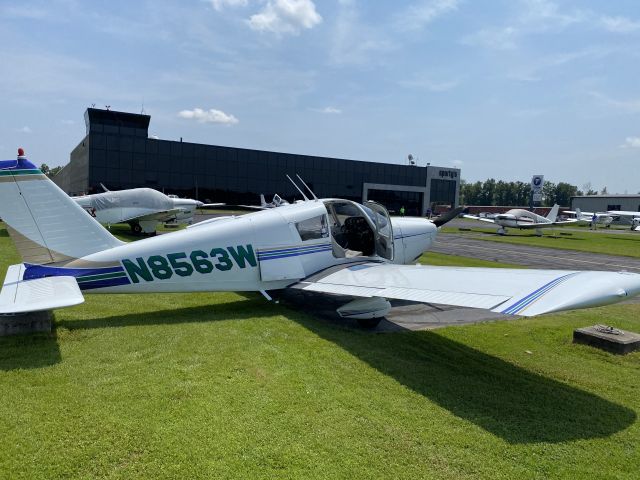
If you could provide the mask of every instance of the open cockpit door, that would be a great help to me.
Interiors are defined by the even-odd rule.
[[[373,212],[373,215],[369,215],[376,228],[376,237],[375,242],[376,254],[381,257],[392,261],[394,257],[393,244],[393,234],[391,221],[387,209],[382,205],[376,202],[370,201],[365,202],[365,211],[367,207]]]
[[[384,207],[374,202],[369,205],[364,206],[348,200],[327,200],[323,202],[327,209],[332,240],[334,257],[369,257],[378,256],[389,260],[393,260],[393,234],[388,214]]]

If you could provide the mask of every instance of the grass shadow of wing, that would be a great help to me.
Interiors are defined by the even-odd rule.
[[[432,331],[405,332],[378,334],[346,327],[335,321],[316,320],[292,313],[292,318],[311,331],[343,348],[372,367],[432,401],[461,418],[467,420],[512,444],[545,442],[556,443],[583,439],[604,438],[627,428],[635,422],[637,415],[632,409],[619,405],[594,394],[541,375],[442,336]]]

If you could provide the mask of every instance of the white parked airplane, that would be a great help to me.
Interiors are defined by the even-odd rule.
[[[609,215],[623,217],[628,218],[631,224],[631,230],[640,231],[640,211],[635,212],[633,211],[616,211],[612,210],[607,212]]]
[[[208,204],[192,199],[181,199],[174,195],[166,195],[156,190],[148,188],[139,188],[115,191],[110,191],[103,187],[106,191],[102,193],[76,197],[72,197],[74,201],[104,225],[123,223],[128,223],[134,233],[155,233],[158,223],[192,223],[194,213],[197,208],[205,206],[220,206],[224,204]]]
[[[252,210],[262,210],[270,208],[274,208],[285,205],[291,204],[286,200],[282,198],[276,193],[273,197],[272,202],[266,202],[264,194],[260,194],[260,205],[239,205],[239,207]]]
[[[613,216],[608,213],[600,212],[590,212],[582,211],[578,208],[574,211],[569,210],[562,212],[569,214],[574,215],[576,220],[581,223],[592,223],[594,214],[596,217],[596,224],[601,224],[608,228],[611,224],[613,220]]]
[[[507,228],[530,229],[535,229],[537,235],[542,235],[542,228],[546,228],[578,222],[574,219],[562,221],[556,221],[559,207],[556,203],[551,210],[548,215],[544,217],[523,209],[512,209],[502,214],[497,214],[492,218],[481,217],[473,215],[464,215],[464,217],[498,225],[497,233],[503,235],[507,233]]]
[[[351,297],[350,301],[338,309],[339,315],[375,323],[390,310],[390,299],[480,308],[508,314],[531,316],[550,312],[610,304],[640,293],[640,274],[612,272],[440,267],[413,265],[417,258],[430,247],[437,234],[437,226],[426,218],[390,218],[385,208],[373,202],[362,205],[346,199],[315,199],[230,218],[125,244],[114,237],[22,155],[16,160],[0,162],[0,217],[5,221],[24,262],[9,267],[0,296],[0,314],[11,314],[74,306],[84,301],[83,293],[122,293],[220,291],[258,291],[269,299],[267,291],[290,288]]]

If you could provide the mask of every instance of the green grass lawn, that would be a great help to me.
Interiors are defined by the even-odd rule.
[[[501,262],[496,262],[469,257],[451,255],[435,252],[426,252],[418,260],[418,262],[425,265],[440,266],[453,266],[476,267],[505,268],[527,268],[520,265]]]
[[[570,342],[574,327],[606,322],[629,330],[640,330],[640,305],[624,305],[509,322],[498,322],[420,332],[375,334],[319,320],[252,294],[88,295],[84,305],[57,311],[54,334],[0,338],[0,478],[408,478],[460,479],[637,478],[640,455],[639,391],[640,353],[619,357]],[[0,228],[0,269],[19,260],[4,230]]]
[[[442,232],[469,235],[482,240],[551,248],[574,250],[588,252],[636,257],[640,257],[640,234],[617,234],[595,233],[587,231],[569,231],[563,228],[553,229],[544,229],[543,237],[538,237],[533,232],[525,230],[508,229],[507,235],[501,236],[496,234],[496,228],[474,228],[470,231],[463,230],[453,227],[443,227]],[[477,235],[480,234],[491,234],[489,235]]]

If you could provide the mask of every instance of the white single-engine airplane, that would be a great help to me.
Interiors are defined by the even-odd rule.
[[[464,217],[498,225],[497,233],[503,235],[507,233],[507,228],[530,229],[535,229],[537,235],[542,236],[542,228],[546,228],[578,222],[576,219],[561,221],[556,220],[558,213],[559,207],[556,203],[552,208],[547,217],[544,217],[523,209],[512,209],[502,214],[497,214],[492,218],[481,217],[473,215],[464,215]]]
[[[154,234],[158,223],[192,223],[194,213],[197,208],[207,206],[220,206],[225,205],[220,203],[208,204],[192,199],[183,199],[173,195],[166,195],[156,190],[149,188],[139,188],[115,191],[110,191],[102,185],[106,192],[102,193],[73,197],[74,201],[83,208],[99,222],[104,225],[109,225],[121,223],[128,223],[134,233]]]
[[[596,224],[601,224],[608,228],[610,227],[613,220],[613,216],[608,213],[600,212],[592,212],[582,211],[578,208],[574,211],[568,210],[563,212],[563,213],[575,215],[577,221],[582,224],[587,223],[591,224],[593,221],[593,216],[596,215]]]
[[[338,309],[340,315],[375,324],[390,310],[390,299],[480,308],[508,314],[530,316],[556,311],[610,304],[640,293],[640,274],[613,272],[437,267],[412,265],[430,246],[437,235],[437,225],[424,218],[390,218],[385,208],[373,202],[362,205],[349,200],[308,198],[303,194],[306,201],[236,217],[231,217],[131,243],[124,243],[114,237],[21,154],[17,160],[0,161],[0,217],[4,220],[24,262],[9,267],[0,296],[0,314],[13,314],[73,306],[84,302],[83,293],[123,293],[221,291],[257,291],[270,298],[267,291],[292,288],[351,297],[350,301]]]
[[[631,230],[640,231],[640,211],[617,211],[614,210],[606,212],[610,215],[618,217],[626,217],[629,221],[631,226]]]

